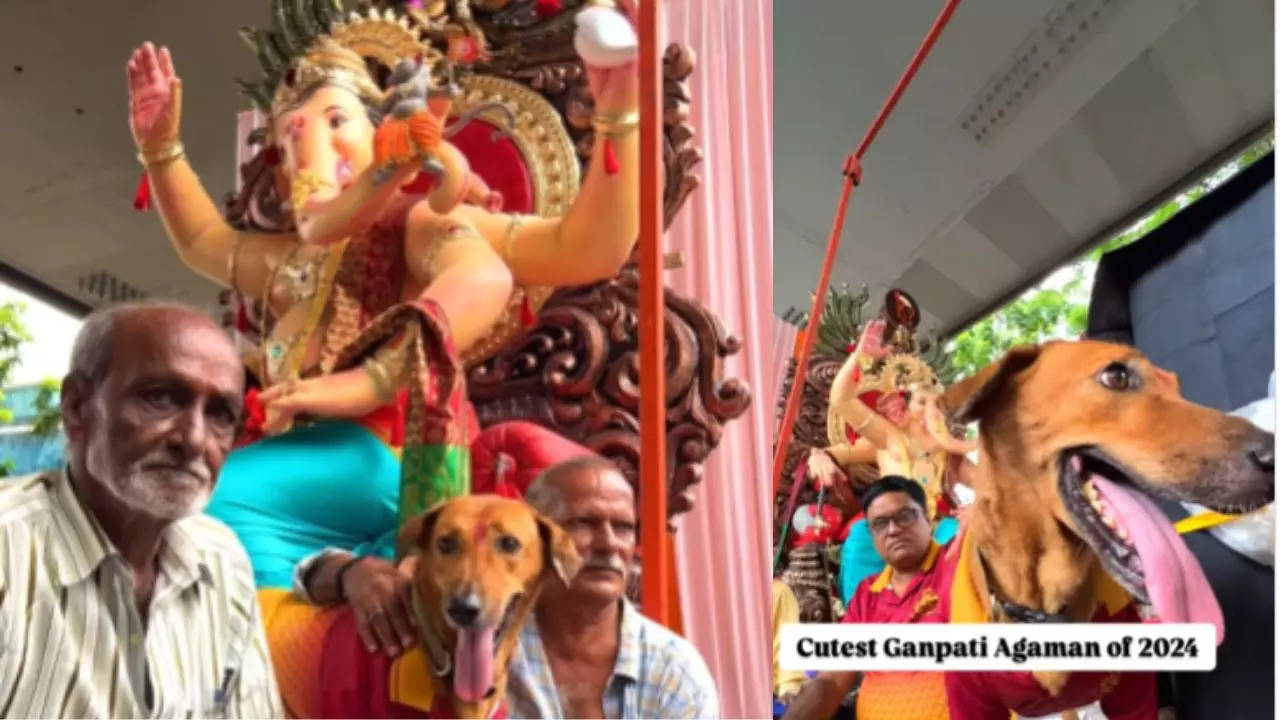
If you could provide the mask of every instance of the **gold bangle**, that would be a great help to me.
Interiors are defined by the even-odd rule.
[[[520,215],[514,213],[510,215],[510,221],[502,246],[501,257],[508,266],[511,267],[511,259],[514,242],[517,234],[523,223]]]
[[[613,114],[602,114],[592,117],[592,123],[597,133],[606,137],[618,137],[625,136],[639,127],[639,110],[634,110],[628,112]]]
[[[185,154],[185,148],[183,142],[175,141],[157,152],[138,151],[137,158],[140,163],[147,168],[164,166],[174,161]]]

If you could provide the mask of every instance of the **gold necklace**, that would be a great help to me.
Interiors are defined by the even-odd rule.
[[[273,381],[298,380],[309,344],[328,306],[337,273],[350,240],[343,240],[328,247],[324,263],[315,282],[315,291],[310,300],[307,317],[302,328],[286,341],[264,339],[263,352]],[[272,282],[268,284],[265,292],[269,292]],[[264,293],[264,307],[266,297]]]

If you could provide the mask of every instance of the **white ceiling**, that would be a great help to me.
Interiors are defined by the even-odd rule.
[[[1269,126],[1273,115],[1274,7],[1268,0],[964,0],[863,162],[864,182],[853,193],[832,284],[868,285],[874,296],[899,286],[918,298],[930,326],[943,331],[957,329],[1048,272],[1263,126]],[[775,0],[775,312],[809,307],[840,190],[842,158],[856,146],[938,12],[943,2],[851,2],[847,0]],[[1051,63],[1008,110],[1005,121],[979,141],[962,124],[1021,57],[1033,68],[1041,59]],[[1051,20],[1061,17],[1051,38],[1046,35]]]
[[[898,285],[916,296],[933,325],[950,330],[1039,276],[1272,117],[1274,8],[1266,0],[965,0],[865,160],[865,181],[854,193],[834,280],[879,291]],[[216,201],[234,185],[235,113],[244,107],[232,78],[253,76],[256,64],[235,33],[240,26],[267,23],[267,0],[136,0],[90,3],[68,0],[0,1],[0,272],[11,268],[84,305],[97,300],[81,288],[82,279],[101,270],[144,292],[210,305],[217,290],[179,265],[154,213],[138,213],[130,207],[139,173],[127,127],[123,64],[134,45],[148,39],[170,45],[185,86],[184,135],[189,155]],[[839,191],[841,161],[862,135],[938,10],[942,1],[775,0],[775,311],[808,305]],[[959,125],[978,97],[1052,17],[1070,5],[1087,10],[1093,1],[1102,9],[1100,33],[1077,43],[1076,51],[1023,100],[1012,119],[979,143]]]
[[[183,133],[189,156],[217,203],[233,185],[235,158],[235,112],[248,106],[239,96],[234,77],[254,78],[256,63],[235,32],[242,25],[266,25],[270,6],[266,0],[113,0],[109,2],[4,0],[0,5],[0,207],[0,262],[81,302],[93,305],[94,298],[80,290],[79,279],[103,270],[136,288],[154,295],[183,298],[210,307],[216,299],[216,288],[182,267],[171,250],[155,212],[139,213],[131,207],[140,172],[127,124],[127,97],[124,66],[132,49],[146,39],[169,45],[185,87]]]

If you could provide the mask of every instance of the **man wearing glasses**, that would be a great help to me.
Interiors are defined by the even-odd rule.
[[[943,549],[934,541],[925,510],[925,496],[920,484],[899,476],[885,476],[870,486],[861,499],[876,551],[886,563],[884,570],[861,581],[854,593],[843,621],[854,623],[899,623],[942,622],[941,597],[945,575],[938,560]],[[858,692],[856,717],[860,720],[883,718],[913,718],[919,720],[949,719],[942,673],[920,672],[866,672]],[[859,672],[823,672],[808,683],[788,708],[784,718],[830,718],[853,687]]]

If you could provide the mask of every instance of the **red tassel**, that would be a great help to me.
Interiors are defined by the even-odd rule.
[[[243,429],[235,444],[237,448],[250,444],[262,438],[264,433],[262,427],[265,420],[265,409],[259,399],[259,389],[251,388],[246,393],[244,399],[244,409],[245,413]]]
[[[244,304],[239,304],[236,315],[235,326],[238,331],[242,333],[249,334],[253,329],[253,325],[249,318]]]
[[[559,13],[563,8],[561,0],[538,0],[535,4],[535,10],[540,19],[547,19]]]
[[[520,316],[522,327],[527,328],[533,327],[536,322],[536,317],[531,305],[530,301],[527,295],[522,300]]]
[[[609,175],[615,175],[619,172],[620,168],[614,144],[611,138],[605,138],[603,146],[603,159],[605,171]]]
[[[150,209],[150,199],[149,178],[145,171],[141,176],[135,193],[135,197],[133,201],[133,206],[136,210],[144,212]]]

